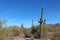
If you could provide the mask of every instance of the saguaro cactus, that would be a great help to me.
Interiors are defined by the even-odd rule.
[[[44,19],[44,23],[42,24],[46,24],[46,19]]]
[[[23,22],[21,25],[21,29],[23,29]]]
[[[42,29],[43,17],[43,7],[42,9],[41,16],[39,21],[38,21],[40,24],[40,38],[42,38]]]

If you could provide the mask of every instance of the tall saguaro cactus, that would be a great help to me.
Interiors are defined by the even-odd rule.
[[[42,29],[43,17],[43,8],[42,8],[40,20],[38,21],[40,24],[40,38],[42,38]]]

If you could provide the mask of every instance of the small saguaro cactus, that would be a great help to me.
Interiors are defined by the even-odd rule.
[[[21,24],[21,28],[23,29],[23,24]]]

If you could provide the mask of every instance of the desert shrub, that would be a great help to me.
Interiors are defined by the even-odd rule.
[[[34,25],[31,29],[31,33],[34,34],[38,31],[36,29]]]
[[[19,28],[15,26],[15,27],[12,28],[12,30],[13,36],[17,36],[21,33],[20,32]]]

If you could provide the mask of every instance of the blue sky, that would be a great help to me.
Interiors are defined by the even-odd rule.
[[[0,0],[0,14],[2,21],[4,19],[8,20],[7,21],[6,25],[8,26],[12,25],[16,25],[20,26],[20,25],[23,21],[24,26],[28,28],[28,27],[32,27],[31,26],[32,19],[34,19],[34,25],[38,25],[40,23],[36,22],[39,20],[41,11],[41,8],[44,7],[44,18],[46,19],[46,23],[52,23],[52,24],[56,23],[60,23],[60,0]]]

